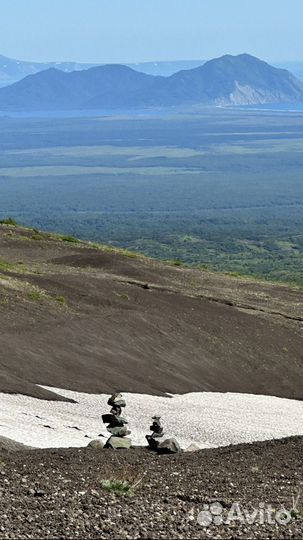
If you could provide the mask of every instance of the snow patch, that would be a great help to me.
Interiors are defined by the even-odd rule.
[[[149,431],[152,415],[161,415],[166,436],[175,436],[184,448],[194,441],[202,448],[214,447],[272,439],[295,435],[303,435],[303,402],[269,396],[245,394],[200,392],[163,397],[129,393],[123,393],[127,403],[125,415],[128,419],[133,444],[146,445],[145,436]],[[43,386],[45,388],[76,401],[78,403],[59,402],[42,400],[22,395],[13,395],[0,393],[0,434],[25,444],[41,448],[54,447],[86,446],[90,440],[96,438],[102,433],[105,437],[109,436],[100,416],[110,410],[107,402],[109,395],[101,394],[89,394]]]

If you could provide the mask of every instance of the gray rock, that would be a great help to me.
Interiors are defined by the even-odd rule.
[[[95,440],[91,440],[88,444],[87,447],[98,450],[103,449],[104,445],[102,441],[98,439],[93,439]]]
[[[125,424],[128,424],[128,421],[124,417],[111,414],[106,414],[101,416],[104,423],[108,423],[111,427],[122,426]]]
[[[34,495],[36,497],[44,497],[45,495],[46,494],[44,490],[40,489],[36,489]]]
[[[148,443],[148,445],[151,450],[156,451],[159,445],[160,441],[153,437],[153,435],[146,435],[146,439]]]
[[[120,393],[116,392],[118,393],[114,393],[109,399],[107,403],[111,406],[125,407],[126,405],[126,403],[123,397]]]
[[[4,436],[0,436],[0,452],[13,452],[25,450],[32,449],[33,447],[25,445],[21,443],[8,438]]]
[[[129,435],[131,433],[125,426],[119,427],[114,427],[108,426],[107,429],[113,436],[122,437]]]
[[[112,414],[113,413],[108,413],[110,414],[104,414],[102,415],[102,419],[103,423],[107,423],[111,425],[112,427],[117,426],[123,426],[123,425],[128,423],[128,421],[124,417]]]
[[[104,448],[119,449],[128,449],[131,447],[132,443],[131,439],[127,437],[119,437],[111,436],[107,441],[104,447]]]
[[[186,452],[192,452],[199,451],[201,449],[196,443],[192,443],[183,451]]]
[[[160,454],[172,454],[179,453],[182,451],[180,446],[178,442],[174,437],[167,439],[160,443],[157,448],[157,452]]]

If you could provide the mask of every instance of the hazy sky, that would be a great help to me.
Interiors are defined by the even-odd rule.
[[[302,34],[303,0],[0,0],[0,54],[20,59],[41,61],[62,60],[72,60],[86,62],[133,62],[157,60],[192,59],[204,59],[216,57],[226,53],[235,54],[247,52],[267,60],[302,60],[303,54]]]

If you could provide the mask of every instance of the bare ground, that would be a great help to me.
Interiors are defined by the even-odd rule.
[[[1,514],[0,539],[17,539],[103,538],[198,539],[207,538],[303,538],[302,467],[303,437],[293,438],[213,449],[172,456],[159,456],[144,449],[135,449],[124,451],[77,449],[24,450],[9,454],[0,452],[0,510]],[[105,491],[100,481],[110,479],[125,481],[135,486],[132,498]],[[217,514],[206,527],[196,521],[200,512],[219,502],[221,524]],[[290,513],[285,524],[276,521],[277,514],[283,507]],[[255,508],[258,512],[251,523],[243,520],[244,512],[252,513]],[[226,522],[227,518],[237,516],[232,505],[237,502],[240,506],[240,518]],[[271,506],[270,523],[264,513]]]
[[[41,398],[58,399],[57,395],[35,386],[41,384],[87,392],[106,393],[118,388],[123,391],[158,394],[197,391],[224,391],[266,394],[299,399],[303,399],[303,300],[301,291],[281,285],[266,283],[198,270],[171,266],[143,257],[92,246],[86,243],[65,241],[57,237],[21,228],[1,225],[0,230],[0,392],[19,392]]]

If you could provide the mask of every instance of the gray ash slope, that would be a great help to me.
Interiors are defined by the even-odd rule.
[[[2,352],[0,360],[0,391],[22,393],[41,398],[60,399],[57,395],[41,388],[37,384],[93,393],[110,393],[116,387],[123,391],[156,394],[201,391],[242,392],[302,399],[303,339],[303,311],[302,292],[297,289],[193,269],[174,267],[143,257],[104,248],[94,247],[86,243],[65,241],[61,238],[27,229],[2,225],[0,229],[0,315],[1,321],[0,348]]]
[[[232,105],[298,102],[302,101],[303,83],[286,70],[276,68],[248,54],[242,54],[237,56],[227,55],[209,61],[197,68],[180,71],[168,77],[148,75],[119,64],[95,67],[82,71],[75,71],[68,73],[52,68],[27,77],[16,83],[0,90],[0,110],[51,110],[74,109],[110,109],[199,105]]]

